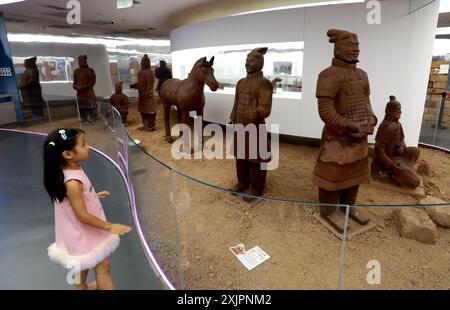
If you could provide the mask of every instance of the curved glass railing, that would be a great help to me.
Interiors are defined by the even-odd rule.
[[[374,185],[361,185],[358,206],[328,205],[329,208],[342,208],[344,222],[353,223],[342,235],[335,235],[318,220],[318,201],[304,193],[304,199],[296,199],[293,193],[286,197],[258,197],[257,201],[250,204],[243,201],[244,194],[232,192],[226,188],[197,179],[180,169],[171,167],[145,151],[127,131],[121,121],[120,114],[106,102],[99,100],[97,106],[98,119],[89,123],[80,123],[75,99],[70,113],[57,119],[63,109],[55,103],[46,105],[50,120],[41,124],[24,123],[20,129],[46,132],[52,128],[76,126],[86,130],[90,144],[104,153],[114,161],[127,179],[133,199],[132,210],[142,245],[147,252],[149,262],[167,288],[186,289],[422,289],[449,288],[448,263],[450,256],[450,230],[443,226],[450,226],[450,203],[433,200],[420,204],[411,196],[398,193],[388,193],[388,189]],[[229,249],[243,243],[248,252],[245,263],[251,265],[266,254],[271,257],[250,271]],[[358,234],[359,226],[354,223],[349,215],[357,208],[370,217],[372,225],[370,230]],[[298,192],[290,181],[280,180],[285,187],[301,194],[315,188],[309,181],[298,183]],[[443,186],[448,183],[443,172]],[[269,180],[269,189],[274,186]]]

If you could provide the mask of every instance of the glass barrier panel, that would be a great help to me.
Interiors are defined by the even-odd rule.
[[[179,253],[179,247],[177,231],[177,224],[174,211],[173,182],[172,171],[167,167],[161,164],[144,152],[130,139],[129,156],[129,177],[133,186],[136,204],[138,224],[142,230],[143,240],[147,245],[157,263],[170,282],[178,289],[183,289],[183,284],[180,272]]]

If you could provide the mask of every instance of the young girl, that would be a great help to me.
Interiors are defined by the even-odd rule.
[[[100,289],[115,289],[109,271],[109,261],[108,256],[119,246],[119,236],[131,231],[130,227],[119,224],[112,224],[107,221],[99,199],[107,197],[110,193],[105,191],[96,194],[88,178],[79,165],[80,161],[88,160],[89,152],[85,133],[79,129],[58,129],[47,136],[44,146],[44,185],[55,206],[55,242],[47,249],[50,259],[61,264],[68,269],[81,267],[80,283],[76,285],[76,289],[87,289],[88,287],[86,283],[89,269],[94,269],[96,278],[96,286]]]

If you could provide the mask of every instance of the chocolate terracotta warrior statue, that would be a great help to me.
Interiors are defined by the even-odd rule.
[[[324,204],[320,208],[320,215],[341,234],[344,230],[344,220],[343,213],[325,204],[335,204],[354,205],[356,200],[360,184],[370,180],[370,170],[368,154],[368,141],[367,136],[373,134],[377,119],[372,110],[369,97],[370,93],[369,80],[366,72],[357,68],[360,52],[358,38],[356,34],[340,30],[328,30],[329,42],[335,44],[332,66],[321,72],[318,78],[316,96],[318,100],[318,109],[321,118],[325,124],[323,131],[320,152],[314,170],[312,180],[319,188],[319,201]],[[359,213],[355,208],[351,208],[350,217],[362,226],[368,224],[369,220]]]
[[[132,88],[138,89],[139,93],[139,99],[138,110],[141,114],[143,125],[144,126],[139,129],[147,131],[155,131],[156,119],[156,106],[154,100],[154,94],[153,94],[155,79],[153,71],[151,69],[151,63],[148,55],[144,55],[141,61],[141,69],[138,74],[138,82],[131,85],[131,89]]]
[[[77,92],[77,98],[79,107],[81,122],[87,121],[89,116],[89,120],[96,120],[96,110],[97,106],[96,99],[96,95],[94,89],[96,82],[96,75],[94,70],[88,66],[87,60],[88,60],[87,55],[82,55],[78,57],[79,67],[74,72],[74,78],[73,87]]]
[[[21,78],[19,83],[19,87],[25,107],[29,107],[33,116],[43,116],[43,109],[45,104],[42,95],[42,89],[40,83],[39,74],[39,70],[36,64],[37,57],[25,59],[24,64],[25,70]]]
[[[421,178],[414,168],[415,165],[420,155],[420,150],[416,147],[407,147],[404,140],[404,134],[401,123],[399,121],[401,114],[401,104],[397,101],[395,96],[390,96],[390,100],[385,109],[385,117],[378,130],[376,137],[376,142],[374,155],[372,163],[372,173],[376,175],[383,173],[387,175],[393,180],[401,186],[414,189],[418,187],[421,182]]]
[[[238,182],[231,190],[238,192],[243,192],[250,189],[250,194],[254,196],[262,196],[265,187],[267,171],[262,168],[262,163],[270,161],[270,155],[268,159],[262,158],[259,152],[260,137],[264,135],[259,131],[263,130],[266,131],[265,124],[265,119],[271,115],[273,87],[271,82],[263,77],[264,56],[268,49],[266,48],[256,48],[247,55],[246,64],[247,77],[240,80],[237,85],[233,109],[230,117],[231,123],[244,125],[256,125],[256,135],[253,137],[247,133],[240,139],[239,134],[235,132],[234,143],[234,155],[236,158],[236,165]],[[245,149],[245,154],[241,157],[238,149],[240,143]],[[255,198],[244,197],[244,201],[251,202]],[[252,156],[252,147],[256,152],[256,156]]]
[[[173,78],[171,70],[168,68],[167,64],[164,60],[160,60],[159,62],[160,64],[159,69],[158,67],[155,71],[155,75],[158,80],[157,88],[155,89],[159,92],[157,93],[160,94],[161,87],[164,82],[168,80]]]
[[[122,82],[117,82],[115,85],[115,94],[112,95],[110,99],[110,104],[117,109],[121,116],[122,122],[123,124],[127,124],[128,108],[130,104],[129,99],[126,95],[122,93]]]

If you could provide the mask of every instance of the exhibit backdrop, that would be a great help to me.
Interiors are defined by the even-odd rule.
[[[65,58],[73,60],[70,66],[73,65],[72,72],[78,67],[77,57],[84,54],[88,56],[88,65],[95,70],[97,78],[94,89],[97,96],[104,97],[108,97],[115,92],[113,90],[113,85],[110,73],[109,62],[106,46],[101,44],[82,44],[51,42],[17,42],[13,41],[11,43],[12,56],[17,57],[24,58],[36,56],[39,58],[57,58]],[[51,81],[47,82],[41,79],[41,84],[44,96],[51,95],[73,97],[77,94],[72,87],[72,82],[69,76],[69,80],[59,81]]]
[[[301,99],[297,99],[300,108],[293,110],[275,102],[273,108],[288,119],[296,118],[298,125],[288,129],[296,131],[297,136],[320,138],[323,125],[318,113],[315,93],[318,74],[330,65],[333,54],[333,45],[328,43],[327,30],[333,28],[342,29],[357,33],[359,37],[361,51],[359,67],[368,72],[371,85],[371,102],[380,124],[384,116],[384,109],[390,95],[395,95],[403,105],[402,123],[406,134],[406,143],[410,145],[418,145],[421,126],[439,11],[439,1],[419,0],[380,0],[380,24],[372,24],[367,21],[372,11],[365,3],[342,4],[284,10],[227,17],[180,27],[170,33],[172,52],[204,47],[221,46],[241,44],[256,44],[266,42],[291,42],[300,41],[304,42],[304,49]],[[212,101],[206,102],[206,110]],[[223,99],[223,94],[218,94],[219,99]],[[232,102],[233,98],[229,96],[228,100]],[[375,141],[373,135],[369,141]],[[226,115],[230,111],[222,111]]]

